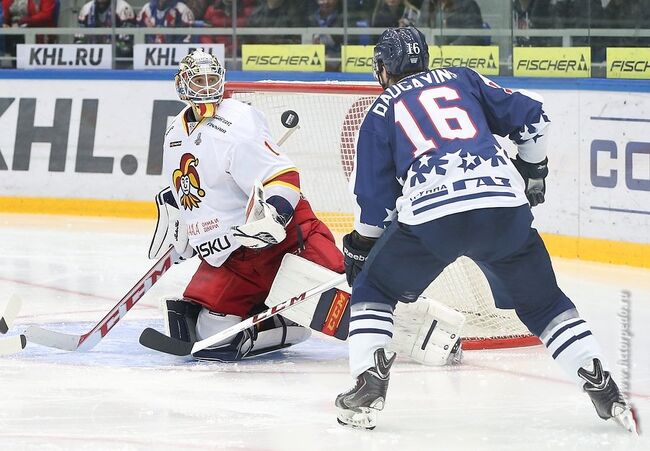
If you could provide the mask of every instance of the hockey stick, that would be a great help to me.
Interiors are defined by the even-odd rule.
[[[195,353],[231,337],[265,320],[278,314],[287,309],[294,307],[316,295],[324,295],[331,290],[344,293],[334,287],[346,281],[344,273],[329,280],[284,301],[262,312],[216,334],[196,342],[188,342],[169,337],[154,329],[148,328],[143,331],[140,337],[140,343],[144,346],[165,353],[181,356],[186,356]]]
[[[281,123],[288,129],[281,138],[277,142],[278,146],[281,146],[294,132],[300,128],[299,123],[299,116],[294,110],[288,110],[283,112],[281,116]]]
[[[5,304],[4,309],[0,315],[0,333],[6,334],[13,324],[13,322],[21,308],[21,300],[17,295],[12,295],[8,302]],[[23,334],[0,340],[0,355],[10,354],[18,352],[25,348],[26,344],[26,339]]]
[[[25,348],[26,344],[26,339],[25,335],[20,334],[6,338],[0,340],[0,355],[12,354],[20,351]]]
[[[106,336],[119,320],[125,316],[128,312],[142,297],[179,258],[173,247],[171,247],[133,287],[89,332],[81,335],[63,333],[49,330],[36,326],[31,326],[24,332],[29,341],[42,345],[69,351],[85,351],[93,348],[102,338]]]
[[[285,132],[285,133],[280,139],[277,143],[279,147],[280,146],[283,145],[286,140],[296,131],[301,127],[298,125],[297,125],[293,128],[291,128]]]
[[[6,334],[13,324],[13,322],[18,314],[21,308],[22,303],[20,298],[14,294],[5,305],[4,309],[0,315],[0,334]]]

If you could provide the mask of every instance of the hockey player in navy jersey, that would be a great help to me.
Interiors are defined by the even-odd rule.
[[[355,168],[350,184],[357,204],[354,231],[343,238],[346,272],[352,290],[349,335],[350,370],[357,385],[336,397],[339,423],[372,429],[376,423],[376,412],[384,408],[390,371],[396,357],[385,351],[392,339],[393,311],[397,302],[413,302],[449,263],[464,255],[473,259],[486,275],[499,308],[514,309],[523,323],[542,341],[555,361],[587,392],[601,419],[614,418],[629,431],[637,430],[633,412],[612,378],[598,344],[587,324],[571,300],[559,289],[545,245],[532,224],[531,207],[544,202],[547,169],[546,144],[550,122],[540,97],[526,92],[511,92],[468,68],[455,67],[428,70],[428,50],[423,33],[412,27],[385,30],[374,50],[374,72],[384,90],[371,107],[359,131]],[[507,136],[518,146],[518,155],[512,161],[493,135]]]

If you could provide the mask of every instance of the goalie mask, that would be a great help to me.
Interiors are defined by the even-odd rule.
[[[176,90],[180,100],[188,102],[198,110],[203,110],[210,104],[216,107],[223,99],[225,84],[225,70],[216,57],[205,52],[201,49],[197,49],[183,58],[179,65],[179,69],[175,77]]]

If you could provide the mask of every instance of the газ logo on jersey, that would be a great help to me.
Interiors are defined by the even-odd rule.
[[[180,164],[180,169],[176,169],[173,173],[172,177],[173,183],[180,196],[180,201],[184,208],[192,210],[194,207],[198,207],[201,201],[199,197],[205,197],[205,191],[201,189],[199,175],[196,168],[200,162],[191,153],[186,153],[181,157]],[[190,191],[193,189],[196,190],[198,197]]]

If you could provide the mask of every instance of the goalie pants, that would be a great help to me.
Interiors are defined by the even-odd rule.
[[[242,247],[233,252],[222,266],[214,267],[203,261],[192,278],[184,293],[184,297],[193,301],[215,312],[240,316],[244,318],[250,316],[252,310],[261,305],[267,297],[276,274],[279,269],[283,256],[291,252],[339,273],[344,273],[343,255],[336,245],[335,240],[327,226],[316,218],[309,204],[305,199],[301,199],[296,207],[293,218],[286,228],[287,236],[281,243],[261,250],[256,250]]]
[[[397,300],[404,302],[413,302],[443,270],[460,256],[467,256],[476,262],[488,279],[497,307],[514,310],[531,332],[538,336],[557,315],[576,307],[558,286],[549,255],[539,234],[531,225],[533,219],[529,205],[515,208],[489,208],[457,213],[420,225],[407,225],[394,221],[380,238],[370,253],[362,271],[355,280],[350,303],[353,311],[356,304],[378,302],[395,306]]]

